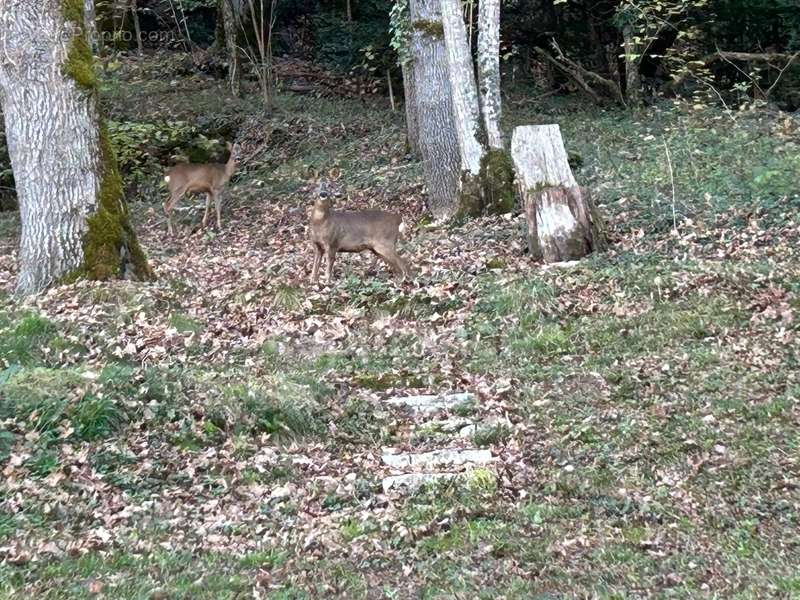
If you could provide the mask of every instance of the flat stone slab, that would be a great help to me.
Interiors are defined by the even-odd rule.
[[[404,397],[397,397],[388,399],[387,403],[391,406],[408,408],[419,413],[429,413],[444,409],[451,409],[474,401],[475,397],[469,392],[436,395],[424,395]]]
[[[478,449],[445,449],[422,453],[383,454],[382,459],[383,463],[392,468],[424,467],[453,466],[458,466],[466,464],[485,464],[492,461],[493,457],[490,450]]]
[[[568,269],[577,266],[581,264],[581,260],[572,260],[570,261],[561,261],[550,263],[546,263],[540,266],[540,268],[545,269]]]
[[[506,420],[498,418],[490,418],[480,422],[468,424],[461,428],[460,428],[458,433],[461,438],[469,438],[474,436],[479,433],[485,432],[489,432],[495,428],[500,427],[509,426]]]
[[[394,489],[404,488],[410,491],[416,490],[422,485],[434,482],[451,481],[460,475],[456,473],[411,473],[387,477],[383,479],[382,484],[384,493]]]

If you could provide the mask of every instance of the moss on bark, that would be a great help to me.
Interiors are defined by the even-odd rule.
[[[510,212],[514,209],[516,196],[514,186],[514,169],[512,160],[509,153],[504,150],[491,149],[484,154],[481,160],[479,176],[473,176],[466,172],[462,173],[461,183],[459,195],[459,209],[455,217],[461,219],[480,216],[484,214],[502,214]]]
[[[83,0],[62,0],[62,13],[66,21],[71,22],[78,30],[77,34],[73,36],[70,42],[67,59],[62,66],[62,71],[66,77],[73,79],[78,86],[88,91],[96,90],[97,84],[92,53],[86,38],[84,15],[84,7]]]
[[[498,149],[490,149],[484,155],[481,162],[480,178],[484,192],[484,209],[490,214],[502,214],[510,212],[514,209],[515,203],[514,176],[514,166],[509,152]]]
[[[484,191],[479,177],[474,176],[464,170],[462,173],[458,202],[459,209],[456,213],[455,218],[460,221],[468,218],[480,216],[483,212],[485,203],[484,196]]]
[[[442,39],[444,36],[444,29],[441,21],[419,19],[413,22],[413,28],[423,34],[435,39]]]
[[[62,68],[65,75],[75,81],[78,87],[88,92],[87,102],[93,103],[99,132],[98,147],[99,151],[98,164],[100,184],[97,193],[95,212],[87,218],[87,229],[83,240],[84,258],[82,266],[67,275],[61,280],[72,280],[82,277],[99,280],[121,277],[142,279],[151,278],[153,274],[150,268],[145,254],[139,244],[131,224],[124,195],[123,183],[104,121],[100,112],[96,78],[94,72],[94,59],[85,37],[83,0],[62,0],[62,14],[66,20],[73,23],[78,29],[70,44],[67,60]]]

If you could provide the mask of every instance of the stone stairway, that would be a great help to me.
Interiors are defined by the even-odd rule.
[[[412,491],[427,483],[453,480],[477,467],[488,467],[495,459],[490,450],[471,447],[463,447],[465,439],[471,438],[483,425],[465,417],[452,416],[460,411],[474,407],[476,400],[472,394],[464,392],[450,394],[398,397],[390,398],[386,402],[389,406],[408,415],[413,422],[416,430],[427,427],[441,434],[445,447],[417,452],[399,452],[393,448],[385,448],[380,461],[388,468],[382,483],[384,492],[394,491]],[[434,418],[441,413],[447,413],[449,417],[442,419]]]

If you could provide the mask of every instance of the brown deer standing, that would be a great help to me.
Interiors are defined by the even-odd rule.
[[[238,149],[238,145],[227,143],[230,154],[227,164],[210,163],[204,164],[179,164],[168,170],[164,178],[167,184],[170,194],[164,204],[164,211],[166,216],[169,235],[173,235],[172,212],[182,197],[188,193],[206,193],[205,213],[202,222],[203,227],[206,227],[212,199],[215,203],[217,228],[221,230],[221,192],[232,176],[236,168]]]
[[[402,219],[399,215],[383,211],[371,210],[354,212],[334,211],[327,184],[323,181],[319,186],[310,219],[310,239],[315,253],[311,279],[316,283],[319,278],[319,268],[324,254],[327,258],[326,281],[331,281],[336,252],[358,252],[369,250],[389,264],[395,273],[405,278],[411,274],[406,262],[396,253],[396,245],[402,224]]]

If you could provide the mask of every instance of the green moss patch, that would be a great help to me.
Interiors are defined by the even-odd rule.
[[[84,276],[92,279],[102,280],[118,277],[151,278],[152,274],[145,255],[138,243],[130,222],[124,198],[123,182],[103,119],[98,115],[100,130],[99,140],[100,160],[100,187],[98,195],[96,212],[87,219],[88,230],[84,238],[84,265],[61,278],[61,283],[67,283]],[[97,81],[94,70],[94,58],[85,37],[84,24],[84,8],[82,0],[63,0],[62,13],[66,21],[74,23],[79,29],[71,41],[67,59],[62,67],[65,76],[74,80],[78,86],[93,95],[95,103],[99,105],[97,94]]]
[[[485,204],[484,209],[491,214],[501,214],[511,212],[514,208],[515,202],[514,179],[514,166],[510,155],[506,150],[491,149],[484,156],[481,162],[480,179],[483,185]]]
[[[70,42],[67,58],[62,68],[64,74],[75,81],[78,86],[88,91],[96,89],[97,81],[94,69],[94,59],[90,48],[86,40],[84,28],[84,9],[82,0],[63,0],[62,7],[62,13],[66,21],[73,23],[78,29]]]
[[[114,153],[110,143],[105,125],[101,124],[100,142],[101,158],[101,183],[98,198],[97,211],[87,220],[88,230],[84,238],[85,272],[90,279],[107,279],[120,276],[133,276],[137,278],[148,278],[152,276],[145,254],[139,245],[130,223],[128,212],[125,204],[122,180],[118,170]]]
[[[440,21],[426,20],[420,19],[413,22],[413,28],[423,34],[435,39],[443,39],[444,35],[443,25]]]
[[[469,217],[477,217],[483,214],[500,214],[507,213],[513,210],[515,205],[514,174],[513,164],[509,153],[504,150],[493,149],[486,152],[481,160],[480,171],[477,177],[464,172],[462,176],[459,204],[459,208],[456,218],[461,219]]]

